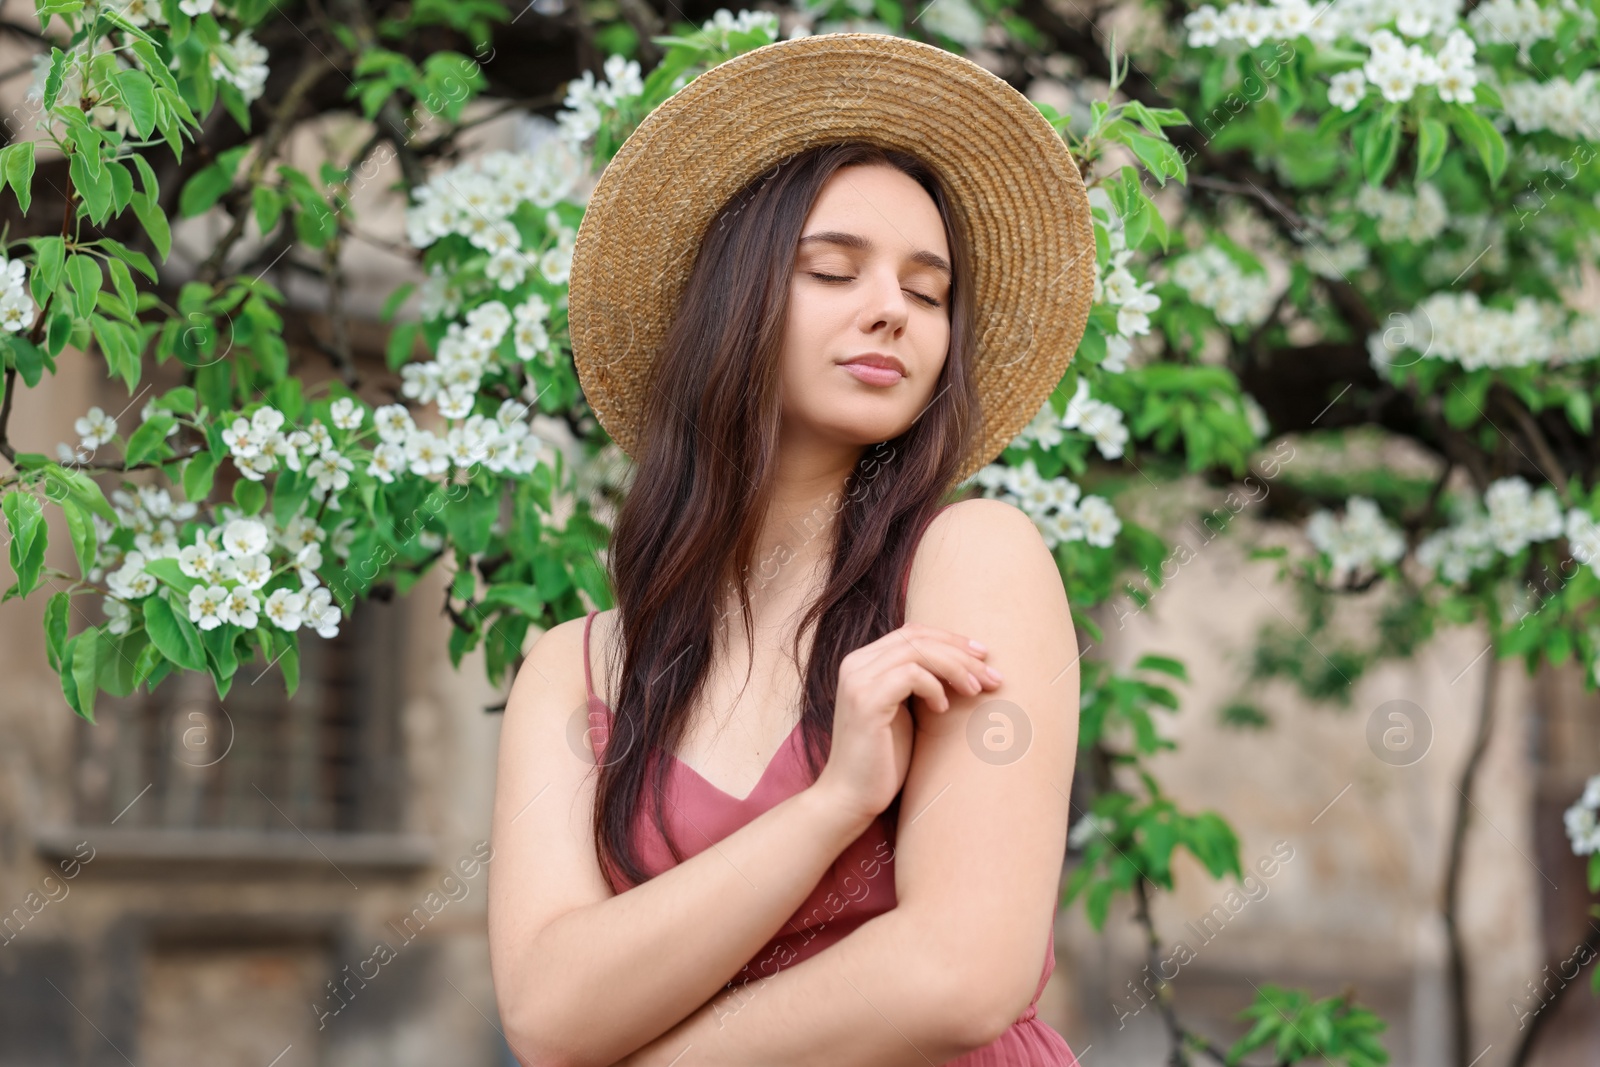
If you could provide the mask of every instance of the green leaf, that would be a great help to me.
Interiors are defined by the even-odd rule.
[[[165,214],[159,207],[154,205],[150,197],[144,193],[135,193],[130,200],[136,216],[151,239],[163,262],[168,258],[171,244],[170,228]]]
[[[122,104],[131,113],[134,128],[142,139],[149,137],[155,126],[155,88],[151,77],[142,70],[129,68],[118,71],[115,77],[122,96]]]
[[[499,605],[511,607],[531,618],[536,619],[542,616],[546,606],[536,587],[519,583],[496,583],[489,586],[481,603],[484,608]]]
[[[1415,177],[1415,182],[1422,182],[1434,174],[1442,163],[1449,140],[1449,131],[1443,122],[1433,118],[1425,118],[1421,120],[1417,147],[1417,167]]]
[[[170,451],[166,445],[167,432],[176,422],[173,415],[157,412],[140,425],[128,439],[125,454],[125,462],[128,467],[144,462],[160,450]]]
[[[111,181],[112,203],[114,210],[119,214],[126,209],[133,193],[133,182],[132,175],[124,164],[116,160],[107,160],[106,169]]]
[[[75,713],[94,724],[94,706],[97,689],[98,661],[101,648],[101,629],[92,625],[67,642],[62,659],[62,688],[68,703]]]
[[[58,286],[65,255],[65,240],[58,236],[43,236],[29,239],[37,255],[36,266],[31,280],[36,301],[42,305],[46,296]]]
[[[3,178],[12,188],[18,200],[20,210],[25,214],[31,202],[31,182],[35,169],[35,158],[34,141],[23,141],[8,146],[0,152],[0,158],[3,162]]]
[[[153,283],[160,280],[148,257],[142,252],[128,248],[120,242],[110,238],[104,238],[99,243],[113,256],[127,265],[138,270]]]
[[[1397,123],[1384,114],[1380,114],[1368,130],[1362,143],[1361,156],[1364,176],[1367,183],[1373,186],[1381,185],[1394,163],[1397,156],[1400,136]]]
[[[63,590],[53,595],[48,602],[44,616],[47,660],[52,670],[61,672],[61,662],[67,637],[70,608],[70,595]]]
[[[258,183],[252,190],[252,204],[259,230],[263,236],[269,234],[277,224],[284,206],[284,200],[281,194],[273,187]]]
[[[126,264],[114,257],[107,260],[107,270],[111,277],[114,289],[131,311],[136,310],[137,306],[138,291]]]
[[[1572,391],[1567,394],[1564,404],[1569,421],[1581,434],[1588,435],[1592,429],[1593,402],[1589,394],[1579,391]]]
[[[45,353],[20,333],[7,335],[6,341],[12,351],[13,363],[26,386],[34,388],[41,380],[46,361]]]
[[[134,153],[131,157],[139,173],[142,191],[154,201],[158,202],[160,194],[158,181],[153,170],[142,154]]]
[[[94,480],[81,470],[63,467],[52,463],[44,467],[50,498],[59,500],[64,496],[71,498],[109,523],[116,525],[121,521],[106,499],[102,489]]]
[[[195,586],[203,584],[202,580],[185,574],[178,559],[173,556],[147,560],[144,564],[144,570],[181,594],[185,599]]]
[[[52,357],[58,356],[65,346],[73,331],[74,321],[72,313],[66,310],[58,310],[52,313],[47,326],[45,351]]]
[[[208,451],[203,451],[194,455],[185,463],[182,476],[184,494],[187,500],[195,502],[202,502],[209,496],[217,463],[216,455]]]
[[[233,496],[236,502],[246,515],[254,515],[260,512],[265,503],[266,497],[266,491],[261,482],[251,480],[247,478],[242,478],[235,484]]]
[[[14,596],[25,596],[35,588],[43,562],[48,535],[42,516],[42,507],[39,500],[29,492],[14,489],[0,497],[0,511],[4,514],[10,534],[9,552],[12,569],[17,576],[17,581],[6,594],[4,600]]]
[[[108,176],[103,172],[97,177],[89,172],[88,155],[81,152],[71,153],[69,164],[69,176],[87,208],[90,219],[98,224],[104,220],[111,206],[111,184]]]
[[[390,322],[404,302],[416,288],[416,283],[408,282],[397,287],[385,301],[380,311],[380,320],[386,322]]]
[[[1507,149],[1502,135],[1487,118],[1468,105],[1452,104],[1450,113],[1451,125],[1461,140],[1473,148],[1483,164],[1492,185],[1497,185],[1506,168],[1507,158]]]
[[[78,561],[81,573],[86,574],[94,568],[98,544],[98,535],[88,511],[70,498],[60,502],[67,523],[75,554]]]
[[[395,327],[388,338],[386,349],[386,362],[390,369],[397,369],[411,359],[419,324],[415,322],[408,322]]]
[[[493,522],[499,513],[500,493],[486,490],[477,484],[472,484],[465,498],[444,510],[442,517],[456,547],[466,555],[479,554],[487,548]]]
[[[180,191],[179,212],[181,217],[191,217],[202,213],[210,208],[232,187],[239,161],[250,148],[250,144],[246,143],[220,152],[213,163],[193,175]]]
[[[68,56],[61,48],[51,45],[51,62],[45,81],[42,104],[44,110],[49,111],[53,109],[64,81]]]
[[[66,259],[65,274],[74,294],[74,302],[77,316],[87,318],[94,310],[103,281],[102,271],[97,260],[89,255],[74,253]]]
[[[189,619],[187,605],[176,599],[176,594],[162,592],[146,597],[143,603],[146,629],[152,642],[162,655],[185,670],[199,671],[206,669],[206,659],[197,628]]]

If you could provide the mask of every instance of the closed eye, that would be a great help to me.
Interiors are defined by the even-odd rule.
[[[942,302],[934,298],[912,290],[908,290],[914,296],[932,307],[943,307]],[[849,281],[854,279],[847,276],[836,276],[813,272],[806,272],[811,276],[826,281]]]

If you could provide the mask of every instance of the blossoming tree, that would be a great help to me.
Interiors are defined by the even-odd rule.
[[[335,2],[313,27],[350,70],[347,98],[316,98],[334,63],[313,41],[280,93],[263,96],[278,55],[262,46],[285,16],[271,0],[38,0],[50,52],[40,55],[31,134],[0,149],[0,173],[20,219],[1,251],[0,497],[16,596],[42,598],[48,657],[71,709],[92,722],[98,692],[124,695],[177,671],[207,672],[224,695],[244,662],[275,661],[294,688],[301,639],[333,637],[353,604],[380,589],[402,593],[443,560],[454,661],[481,646],[490,678],[504,681],[528,634],[609,600],[595,553],[606,537],[597,502],[622,491],[618,454],[585,406],[570,360],[565,285],[585,184],[649,110],[717,61],[777,39],[772,12],[727,13],[670,35],[644,4],[585,11],[586,38],[608,56],[549,100],[559,133],[531,153],[494,152],[448,168],[426,166],[453,144],[498,40],[523,15],[496,2],[417,4],[376,15],[358,0]],[[1600,624],[1593,620],[1600,486],[1590,441],[1600,318],[1570,302],[1577,269],[1600,258],[1594,4],[1491,0],[1467,13],[1448,0],[1116,5],[1157,15],[1132,58],[1045,5],[937,0],[914,15],[879,0],[808,0],[785,12],[795,33],[860,28],[920,37],[1001,65],[1102,78],[1104,93],[1065,111],[1038,103],[1075,153],[1090,190],[1098,267],[1089,326],[1067,377],[1030,425],[962,490],[1005,498],[1030,514],[1057,558],[1081,626],[1143,609],[1171,557],[1161,536],[1119,515],[1114,500],[1128,480],[1204,475],[1235,486],[1278,476],[1288,433],[1372,426],[1418,441],[1441,461],[1429,484],[1356,476],[1331,489],[1298,491],[1308,551],[1283,574],[1324,601],[1387,582],[1400,591],[1377,646],[1343,655],[1342,687],[1380,657],[1407,654],[1440,622],[1484,621],[1500,656],[1523,655],[1530,669],[1575,658],[1600,675]],[[1145,765],[1166,748],[1154,711],[1177,709],[1183,663],[1147,655],[1127,674],[1084,660],[1081,737],[1092,800],[1070,834],[1081,859],[1066,892],[1100,926],[1114,897],[1130,895],[1161,959],[1148,895],[1172,887],[1173,852],[1185,847],[1216,877],[1241,875],[1236,837],[1220,814],[1183,812]],[[308,388],[290,371],[280,291],[227,259],[252,221],[268,256],[307,249],[324,260],[331,320],[341,323],[338,251],[354,225],[351,196],[394,161],[420,277],[387,301],[387,359],[399,386],[379,404],[358,389],[348,337],[334,330],[332,383]],[[1226,1051],[1181,1024],[1160,976],[1148,987],[1174,1041],[1173,1062],[1199,1055],[1230,1063],[1268,1045],[1279,1064],[1320,1057],[1358,1067],[1386,1062],[1378,1018],[1352,1001],[1266,985],[1243,1014],[1250,1028]],[[74,424],[75,439],[21,451],[6,432],[17,399],[77,352],[90,354],[134,396],[157,375],[177,378],[130,413],[92,408]],[[307,173],[279,157],[301,109],[357,107],[376,131],[354,156]],[[173,285],[157,269],[171,251],[171,221],[222,207],[227,234],[193,276]],[[1567,812],[1567,832],[1600,889],[1600,776]],[[1293,651],[1260,661],[1321,696],[1341,688]],[[59,509],[77,566],[71,573],[46,566],[47,509]],[[1553,564],[1564,578],[1529,610],[1528,579]],[[475,49],[414,54],[415,41],[442,33]],[[150,158],[170,154],[183,180],[163,193]],[[1457,987],[1458,1056],[1465,1056],[1464,977]]]

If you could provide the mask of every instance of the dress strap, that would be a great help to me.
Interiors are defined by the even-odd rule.
[[[586,617],[583,642],[583,653],[586,687],[586,705],[589,728],[588,733],[597,762],[602,758],[609,738],[611,714],[610,708],[594,693],[589,654],[589,638],[593,621],[598,612],[592,609]]]
[[[583,653],[586,687],[586,695],[592,699],[596,695],[593,687],[589,648],[590,644],[589,638],[593,620],[597,614],[597,610],[591,609],[586,618],[583,641]]]

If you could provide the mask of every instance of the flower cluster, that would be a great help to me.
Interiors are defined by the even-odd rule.
[[[1575,12],[1592,25],[1594,17],[1592,13],[1580,7],[1575,0],[1561,0],[1556,4],[1542,4],[1535,0],[1486,0],[1468,14],[1465,21],[1475,37],[1484,44],[1515,43],[1525,60],[1529,48],[1540,40],[1554,38],[1565,13]]]
[[[323,564],[323,541],[338,558],[347,559],[354,533],[351,519],[341,524],[331,535],[309,516],[298,515],[281,528],[269,526],[271,520],[247,516],[230,507],[218,508],[219,525],[193,527],[191,544],[180,544],[179,524],[196,515],[194,503],[173,503],[166,489],[139,488],[137,501],[121,490],[112,495],[120,522],[135,533],[135,548],[125,551],[106,543],[102,549],[106,573],[108,632],[126,633],[132,622],[131,603],[155,593],[159,584],[146,565],[160,559],[175,559],[181,574],[196,581],[188,595],[188,618],[204,631],[227,623],[251,629],[264,617],[281,630],[294,631],[305,625],[327,639],[337,635],[342,613],[316,572]],[[291,574],[299,589],[284,585],[265,594],[264,587],[280,574]],[[285,562],[275,567],[271,556],[281,551]]]
[[[1449,213],[1443,197],[1432,183],[1424,182],[1418,185],[1413,195],[1402,191],[1362,184],[1353,201],[1354,209],[1376,220],[1379,239],[1387,243],[1395,243],[1403,240],[1418,243],[1430,241],[1442,233],[1449,219]]]
[[[1512,557],[1531,543],[1567,536],[1581,562],[1590,562],[1600,557],[1600,538],[1596,538],[1592,516],[1576,507],[1563,515],[1558,497],[1548,485],[1535,490],[1525,479],[1510,476],[1491,483],[1480,502],[1471,496],[1463,501],[1456,521],[1426,537],[1417,548],[1417,561],[1449,584],[1465,583],[1473,571],[1492,565],[1497,553]]]
[[[1478,76],[1475,65],[1476,41],[1458,26],[1459,2],[1436,0],[1431,4],[1405,0],[1351,0],[1311,5],[1302,0],[1278,0],[1269,7],[1234,2],[1220,11],[1207,3],[1185,17],[1189,47],[1201,48],[1235,40],[1252,49],[1267,40],[1288,40],[1303,36],[1315,44],[1327,44],[1344,35],[1369,47],[1368,56],[1362,66],[1337,73],[1330,78],[1329,105],[1347,112],[1356,109],[1371,87],[1376,87],[1386,101],[1397,102],[1411,99],[1419,86],[1431,85],[1444,102],[1473,103]],[[1444,42],[1434,54],[1421,44],[1407,42],[1401,37],[1422,38],[1444,33]],[[1386,27],[1392,20],[1399,34]]]
[[[919,24],[928,29],[958,42],[967,51],[983,45],[987,23],[984,15],[965,0],[941,0],[923,7]]]
[[[1474,291],[1431,293],[1411,312],[1398,315],[1405,328],[1392,327],[1369,335],[1368,346],[1372,364],[1380,374],[1423,358],[1445,359],[1468,369],[1536,365],[1555,366],[1600,357],[1600,313],[1586,312],[1571,313],[1559,304],[1526,295],[1519,296],[1510,310],[1483,306]]]
[[[442,436],[416,426],[403,405],[387,405],[374,412],[381,443],[374,447],[366,473],[388,484],[403,470],[422,477],[446,474],[452,464],[465,470],[479,464],[496,473],[528,474],[538,465],[545,442],[532,432],[526,419],[527,405],[515,399],[506,399],[494,418],[472,413]]]
[[[1564,814],[1564,824],[1575,854],[1582,855],[1600,852],[1600,775],[1595,775],[1588,780],[1581,796]]]
[[[592,70],[584,70],[580,78],[570,81],[564,102],[565,110],[559,113],[557,121],[563,137],[575,146],[587,141],[602,126],[602,109],[615,109],[619,104],[643,94],[640,63],[619,54],[612,54],[603,64],[607,82],[597,83]]]
[[[242,29],[236,34],[223,27],[220,31],[221,45],[209,56],[210,70],[213,79],[231,84],[240,91],[247,104],[256,100],[263,93],[269,72],[266,62],[269,56],[267,49],[252,38],[248,29]],[[195,0],[194,6],[209,5],[209,0]]]
[[[1584,70],[1575,81],[1557,76],[1543,82],[1529,80],[1506,83],[1500,87],[1505,112],[1519,133],[1529,133],[1542,130],[1573,139],[1600,140],[1600,88],[1595,70]]]
[[[1048,401],[1029,424],[1021,430],[1007,447],[1017,447],[1036,444],[1048,450],[1057,447],[1065,438],[1064,430],[1076,429],[1093,438],[1103,458],[1120,458],[1129,435],[1120,410],[1110,404],[1090,398],[1088,381],[1080,376],[1074,397],[1069,401],[1065,412],[1058,416]]]
[[[1247,47],[1254,48],[1269,39],[1282,39],[1305,35],[1315,41],[1328,41],[1338,31],[1331,19],[1324,24],[1322,16],[1331,5],[1323,2],[1313,6],[1301,0],[1282,0],[1270,7],[1244,3],[1231,3],[1220,11],[1208,3],[1185,16],[1184,23],[1189,32],[1188,43],[1190,47],[1210,47],[1225,41],[1242,41]]]
[[[420,250],[453,233],[463,236],[475,247],[489,253],[485,274],[502,288],[513,288],[526,274],[532,250],[525,248],[512,214],[524,200],[544,210],[573,195],[583,175],[582,161],[558,138],[550,138],[530,153],[495,151],[439,173],[414,190],[414,204],[407,209],[405,224],[408,240]],[[576,232],[547,213],[544,225],[556,238],[555,247],[537,256],[537,269],[552,284],[561,285],[566,279]],[[431,277],[434,291],[424,290],[425,317],[455,314],[447,295],[440,292],[442,271]]]
[[[1405,538],[1401,531],[1385,519],[1373,499],[1353,495],[1348,501],[1342,520],[1326,509],[1320,509],[1311,516],[1306,525],[1307,537],[1316,548],[1331,559],[1336,581],[1345,574],[1367,565],[1392,564],[1404,556],[1406,549]]]
[[[733,33],[746,33],[758,29],[764,30],[769,39],[775,40],[780,26],[780,21],[776,13],[770,11],[742,10],[735,15],[726,8],[715,10],[712,18],[701,24],[701,32],[708,35],[714,45],[725,50],[729,47],[729,35]]]
[[[1149,333],[1150,327],[1149,315],[1161,306],[1161,299],[1152,293],[1152,282],[1139,283],[1126,266],[1134,251],[1126,247],[1126,226],[1108,193],[1097,185],[1087,192],[1092,209],[1098,209],[1104,217],[1094,214],[1094,224],[1105,232],[1110,255],[1108,264],[1098,264],[1091,302],[1117,307],[1117,332],[1106,337],[1107,355],[1100,365],[1102,370],[1121,374],[1126,368],[1126,360],[1132,350],[1132,338]]]
[[[8,331],[15,333],[31,327],[36,316],[36,309],[27,284],[26,265],[21,259],[9,259],[0,253],[0,325]]]
[[[1347,112],[1354,109],[1364,97],[1368,83],[1375,86],[1387,102],[1401,102],[1411,99],[1419,85],[1431,85],[1443,102],[1469,104],[1475,101],[1475,88],[1478,78],[1475,68],[1476,44],[1468,34],[1458,28],[1450,31],[1437,55],[1430,55],[1420,44],[1408,44],[1389,30],[1377,30],[1369,39],[1370,55],[1362,67],[1333,75],[1329,93],[1329,103]]]
[[[1276,294],[1265,273],[1247,273],[1219,247],[1209,244],[1193,252],[1177,257],[1169,266],[1169,280],[1186,292],[1191,301],[1212,311],[1219,321],[1230,326],[1244,324],[1257,325],[1269,315],[1276,301]]]
[[[1352,274],[1365,268],[1370,262],[1370,250],[1365,242],[1354,238],[1345,238],[1331,244],[1319,241],[1311,241],[1302,254],[1302,259],[1307,269],[1322,277],[1330,279],[1346,279]]]
[[[1460,0],[1321,0],[1311,5],[1302,0],[1274,0],[1270,6],[1233,2],[1220,11],[1208,3],[1186,16],[1185,23],[1190,32],[1189,44],[1194,47],[1208,47],[1224,41],[1240,41],[1252,49],[1265,41],[1303,36],[1315,43],[1326,44],[1343,35],[1364,44],[1391,24],[1405,37],[1421,38],[1456,27],[1459,20]]]
[[[1101,496],[1081,497],[1081,488],[1064,477],[1048,479],[1041,476],[1031,458],[1016,468],[993,463],[978,471],[972,480],[982,487],[984,496],[1008,500],[1028,514],[1051,548],[1063,542],[1083,540],[1097,547],[1107,548],[1113,544],[1122,525],[1109,502]]]
[[[1121,457],[1130,433],[1123,422],[1123,413],[1111,404],[1090,398],[1088,381],[1080,376],[1074,396],[1070,399],[1060,425],[1067,429],[1080,429],[1094,439],[1102,457],[1109,459]]]

